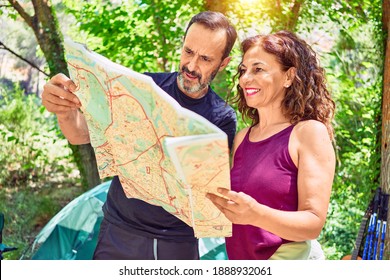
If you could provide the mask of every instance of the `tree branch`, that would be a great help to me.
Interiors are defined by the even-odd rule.
[[[10,4],[20,15],[30,27],[33,27],[33,17],[28,14],[23,8],[18,1],[14,0],[8,0]]]
[[[295,28],[297,24],[301,7],[302,3],[303,5],[304,0],[296,0],[291,8],[291,13],[288,19],[287,23],[288,29],[293,31]]]
[[[367,16],[364,10],[360,4],[359,4],[355,6],[352,4],[355,4],[355,1],[353,1],[347,0],[346,3],[352,11],[354,10],[364,19],[368,18],[367,17]]]
[[[38,66],[28,60],[24,58],[20,55],[16,53],[12,50],[6,46],[5,46],[3,42],[0,41],[0,49],[3,49],[8,51],[20,59],[28,64],[32,67],[36,69],[40,72],[49,77],[49,74],[48,74],[40,69]]]

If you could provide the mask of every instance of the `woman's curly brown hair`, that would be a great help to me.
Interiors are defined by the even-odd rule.
[[[308,44],[293,33],[288,31],[280,31],[273,34],[265,35],[259,35],[247,38],[241,44],[241,48],[243,55],[253,46],[261,46],[266,52],[275,56],[281,65],[283,70],[286,71],[291,67],[296,67],[296,74],[291,86],[286,89],[286,94],[282,102],[282,108],[285,115],[293,125],[304,120],[316,120],[321,122],[327,127],[330,138],[333,139],[333,128],[331,122],[334,116],[335,104],[326,86],[325,70],[319,66],[316,54]],[[252,120],[252,125],[259,123],[259,116],[256,109],[252,108],[247,105],[243,91],[241,87],[237,84],[238,93],[233,99],[233,103],[237,103],[238,109],[242,114],[242,119],[248,118]],[[240,64],[235,78],[240,78]]]

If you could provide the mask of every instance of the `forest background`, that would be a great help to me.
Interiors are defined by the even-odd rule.
[[[60,72],[67,73],[62,44],[63,36],[85,44],[91,49],[114,61],[139,72],[168,71],[177,70],[183,34],[187,23],[193,14],[203,10],[214,10],[222,12],[229,17],[239,32],[239,41],[250,35],[286,29],[294,31],[309,43],[317,53],[321,64],[326,70],[328,83],[337,106],[334,124],[336,136],[335,146],[337,164],[327,222],[319,238],[327,259],[336,260],[352,252],[362,218],[377,187],[381,185],[382,102],[384,93],[385,52],[388,26],[389,0],[314,0],[251,0],[213,1],[183,0],[160,1],[156,0],[110,1],[95,0],[85,1],[66,0],[62,1],[28,1],[0,0],[0,193],[0,212],[5,213],[5,227],[3,233],[3,242],[19,249],[4,255],[5,259],[29,258],[25,254],[37,234],[50,219],[71,200],[101,182],[98,178],[91,145],[71,146],[64,138],[60,131],[55,117],[42,107],[40,97],[43,85],[50,76]],[[235,92],[233,77],[240,59],[239,47],[237,43],[232,52],[233,59],[225,71],[219,75],[213,83],[213,88],[224,97]],[[238,129],[247,126],[238,114]]]

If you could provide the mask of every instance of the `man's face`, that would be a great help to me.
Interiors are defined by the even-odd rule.
[[[225,68],[230,59],[229,57],[222,60],[222,56],[226,45],[226,30],[218,30],[214,31],[206,28],[203,25],[195,23],[189,29],[182,48],[178,81],[179,89],[192,98],[200,98],[206,94],[208,89],[208,86],[214,78],[218,72]]]

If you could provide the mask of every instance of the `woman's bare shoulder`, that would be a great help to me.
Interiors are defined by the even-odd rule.
[[[307,121],[302,121],[297,124],[295,128],[296,133],[299,138],[303,137],[304,138],[312,136],[319,136],[328,135],[328,132],[326,126],[322,122],[315,120],[305,120]]]
[[[326,126],[322,122],[314,120],[308,120],[306,121],[302,121],[298,123],[294,129],[294,139],[295,147],[316,149],[318,148],[321,149],[326,146],[332,146],[332,141],[330,137]]]

